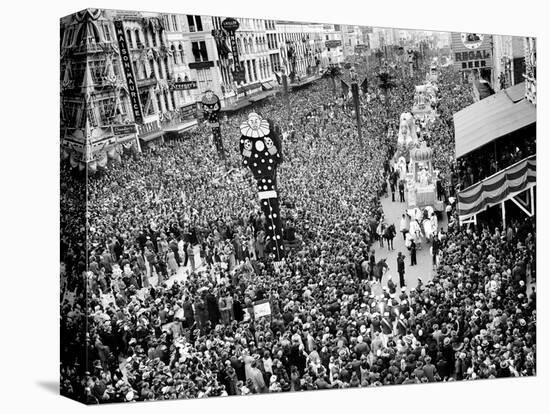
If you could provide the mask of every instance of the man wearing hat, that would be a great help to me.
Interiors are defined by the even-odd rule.
[[[393,282],[391,274],[388,274],[388,278],[387,285],[390,295],[395,294],[396,292],[396,284]]]

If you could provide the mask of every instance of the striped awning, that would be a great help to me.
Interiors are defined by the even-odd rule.
[[[458,201],[458,212],[460,220],[464,220],[486,209],[513,197],[531,187],[536,185],[536,155],[529,157],[458,193],[457,197]]]

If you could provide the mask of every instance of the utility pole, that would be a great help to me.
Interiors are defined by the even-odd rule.
[[[363,149],[363,144],[361,124],[360,100],[359,93],[359,88],[357,78],[357,74],[355,71],[354,67],[351,67],[350,71],[351,85],[352,97],[354,105],[357,127],[359,142]]]
[[[289,117],[291,113],[290,101],[288,83],[288,79],[285,68],[283,66],[282,71],[282,80],[284,99],[285,105],[288,112]]]

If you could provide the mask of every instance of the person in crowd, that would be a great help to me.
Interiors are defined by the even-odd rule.
[[[414,240],[414,239],[411,240],[410,249],[410,266],[418,265],[417,264],[417,260],[416,256],[417,250],[416,244]]]
[[[399,275],[399,280],[400,288],[406,287],[405,282],[405,277],[404,279],[405,271],[405,259],[402,253],[403,252],[398,252],[397,261],[397,271]]]

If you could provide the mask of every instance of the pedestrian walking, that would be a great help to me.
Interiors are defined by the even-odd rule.
[[[399,201],[402,203],[406,202],[405,201],[405,191],[404,180],[400,180],[398,185],[399,195]]]
[[[400,286],[402,289],[405,285],[405,281],[404,277],[405,271],[405,259],[402,253],[403,252],[398,252],[397,261],[397,269],[399,276],[399,280]]]
[[[410,265],[413,266],[417,264],[416,255],[416,244],[414,240],[415,239],[411,240],[410,253]]]
[[[400,232],[401,232],[403,236],[403,240],[406,240],[406,235],[409,231],[410,221],[407,215],[406,214],[402,214],[402,217],[400,221]]]

